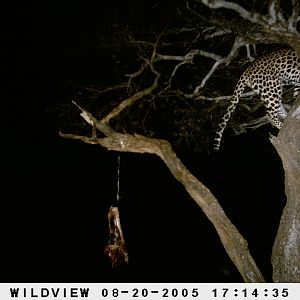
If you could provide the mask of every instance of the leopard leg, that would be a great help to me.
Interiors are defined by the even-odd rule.
[[[282,125],[282,123],[281,119],[285,118],[287,114],[285,109],[282,104],[282,84],[279,80],[275,82],[272,82],[274,83],[268,85],[267,89],[261,94],[261,100],[263,101],[264,105],[266,108],[267,114],[266,114],[272,125],[280,129]]]
[[[266,113],[267,117],[272,124],[274,126],[278,128],[279,130],[282,126],[282,122],[279,118],[279,117],[283,119],[286,117],[286,112],[281,103],[281,98],[278,94],[276,97],[272,96],[272,98],[264,99],[264,104],[266,108]]]

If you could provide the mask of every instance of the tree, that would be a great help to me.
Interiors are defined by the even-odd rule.
[[[278,1],[270,1],[259,7],[261,12],[256,11],[257,7],[246,8],[237,1],[211,0],[179,2],[177,6],[177,16],[162,29],[153,26],[150,32],[142,32],[143,41],[135,37],[135,33],[126,27],[123,31],[121,44],[131,45],[134,49],[132,55],[139,55],[140,66],[138,70],[128,76],[128,80],[102,90],[94,86],[81,88],[90,94],[83,98],[103,97],[114,106],[112,110],[103,109],[95,116],[76,102],[73,103],[80,109],[82,118],[92,127],[92,136],[60,133],[62,137],[80,140],[86,143],[100,145],[108,149],[121,152],[150,153],[159,156],[173,175],[185,188],[213,224],[227,253],[246,282],[264,282],[264,278],[251,255],[246,241],[229,219],[215,197],[183,164],[174,152],[170,143],[163,139],[151,136],[164,137],[148,127],[149,102],[154,106],[154,99],[166,99],[165,109],[174,108],[175,115],[182,114],[182,108],[179,99],[186,101],[202,101],[200,128],[210,121],[207,112],[212,111],[217,115],[217,107],[220,100],[230,99],[230,96],[223,96],[223,90],[215,91],[220,88],[212,79],[218,72],[223,73],[237,62],[241,49],[247,49],[247,58],[252,62],[251,45],[254,50],[258,44],[285,45],[293,47],[300,57],[300,35],[296,28],[299,18],[299,2],[295,0],[284,6]],[[300,282],[300,260],[298,255],[300,247],[300,214],[299,207],[300,159],[299,155],[300,143],[299,113],[300,105],[299,100],[291,110],[277,138],[273,137],[271,140],[282,159],[286,176],[286,193],[288,198],[274,246],[272,260],[274,270],[273,276],[274,282]],[[175,140],[186,139],[192,148],[195,144],[191,142],[200,136],[201,147],[206,144],[207,139],[211,138],[189,130],[196,124],[191,120],[191,113],[185,111],[185,115],[179,123],[180,133]],[[234,124],[235,131],[239,132],[259,127],[267,122],[265,118],[258,118],[253,121],[248,115],[248,121],[241,124]],[[187,82],[175,79],[181,71],[187,73]],[[125,88],[130,95],[125,99],[115,100]],[[200,76],[195,76],[195,63],[200,71]],[[93,108],[88,102],[81,101],[88,107]],[[147,104],[143,103],[140,99],[148,99]],[[246,97],[253,96],[251,92],[244,95]],[[104,137],[99,137],[97,132],[101,132]],[[104,96],[110,92],[115,93],[110,96]],[[199,64],[198,59],[207,61]],[[141,134],[130,134],[137,131]]]

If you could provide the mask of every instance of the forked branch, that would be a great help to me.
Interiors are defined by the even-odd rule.
[[[81,110],[81,115],[91,126],[104,134],[105,138],[98,138],[95,133],[91,137],[60,133],[60,136],[66,138],[80,140],[86,143],[100,145],[110,150],[123,152],[144,153],[154,154],[160,157],[164,162],[172,174],[185,188],[189,194],[200,207],[214,226],[219,235],[225,249],[246,282],[264,282],[264,279],[249,251],[247,242],[231,222],[218,202],[211,192],[194,176],[189,171],[180,160],[172,149],[171,145],[167,141],[158,139],[149,138],[139,135],[121,134],[112,129],[105,120],[108,120],[127,105],[119,105],[115,113],[110,113],[108,118],[99,121],[90,113],[77,105]],[[138,100],[145,92],[142,91],[133,98]],[[129,103],[132,101],[126,98],[123,103]]]

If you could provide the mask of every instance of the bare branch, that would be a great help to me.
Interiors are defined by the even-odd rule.
[[[166,28],[159,34],[159,36],[157,38],[155,43],[153,49],[150,61],[150,64],[153,65],[155,57],[156,57],[157,49],[158,44]]]
[[[199,85],[195,88],[194,93],[195,94],[197,95],[198,94],[200,89],[203,88],[208,80],[212,75],[218,67],[219,65],[224,63],[225,59],[219,59],[219,60],[215,62],[211,69],[207,74],[202,81],[200,85]]]
[[[221,56],[211,52],[203,51],[205,50],[194,49],[189,52],[185,55],[184,56],[168,55],[163,55],[157,54],[155,61],[166,60],[170,60],[181,61],[180,63],[175,66],[173,71],[169,80],[169,85],[167,86],[170,86],[171,81],[177,71],[179,67],[185,64],[189,64],[193,63],[193,60],[196,55],[199,55],[204,57],[211,58],[217,61],[215,64],[215,69],[213,66],[213,70],[210,70],[210,71],[203,80],[200,86],[199,85],[199,89],[203,87],[212,74],[218,66],[220,64],[224,62],[224,60]]]
[[[251,22],[257,23],[262,25],[263,24],[262,20],[266,19],[265,18],[259,14],[255,13],[251,13],[244,8],[240,5],[236,3],[230,1],[218,0],[201,0],[202,3],[210,8],[215,9],[223,8],[232,10],[236,12],[243,18]]]
[[[167,88],[169,88],[171,85],[172,80],[177,71],[179,67],[190,62],[186,61],[183,61],[176,65],[172,73],[168,82],[168,84]]]
[[[271,0],[269,4],[268,10],[270,18],[269,20],[269,24],[271,25],[274,23],[279,22],[277,21],[284,23],[286,22],[281,12],[280,5],[281,0]]]
[[[193,50],[192,50],[185,55],[184,56],[168,55],[163,55],[157,54],[155,61],[166,60],[185,61],[189,63],[192,63],[194,56],[198,55],[201,56],[214,59],[215,60],[219,60],[223,58],[221,56],[211,52],[204,51],[204,50],[195,49]]]
[[[206,34],[204,37],[205,40],[211,39],[213,38],[222,36],[232,33],[232,31],[228,29],[221,29],[223,30],[218,30],[210,34]]]
[[[201,95],[199,95],[195,97],[194,94],[185,94],[184,96],[187,98],[193,98],[195,100],[202,100],[213,101],[217,102],[225,100],[230,100],[232,99],[232,95],[228,96],[209,97],[208,97]],[[244,93],[241,96],[241,98],[245,98],[247,97],[252,96],[256,93],[253,91],[248,91],[250,92]]]
[[[197,16],[201,21],[202,19],[203,21],[204,17],[190,7],[188,1],[186,3],[186,7],[188,11],[189,11],[193,14]]]
[[[158,81],[160,77],[160,75],[156,70],[156,76],[153,83],[150,87],[146,88],[145,89],[141,91],[136,93],[123,101],[115,108],[105,117],[101,120],[103,121],[101,122],[108,123],[110,119],[115,117],[119,115],[122,110],[136,102],[136,101],[149,94],[158,87]],[[151,67],[152,71],[154,71],[153,67],[152,69]]]
[[[238,135],[245,132],[246,131],[250,130],[254,130],[260,127],[269,123],[270,123],[270,120],[265,116],[258,118],[250,121],[248,122],[243,123],[238,126],[238,129],[235,128],[234,130],[236,135]]]
[[[141,65],[139,70],[131,74],[128,74],[124,75],[129,77],[127,84],[127,89],[128,95],[130,90],[131,84],[133,79],[143,74],[144,72],[147,68],[149,64],[149,62],[148,62],[144,60],[144,61]]]
[[[247,45],[247,43],[243,37],[237,36],[235,39],[234,43],[231,49],[231,50],[227,56],[225,60],[227,66],[236,56],[237,56],[239,48],[240,48]]]
[[[238,13],[243,19],[251,22],[255,24],[260,25],[265,32],[264,36],[273,39],[275,43],[284,40],[293,47],[297,43],[299,43],[299,34],[296,27],[299,20],[299,3],[297,0],[293,0],[293,11],[291,16],[288,21],[284,18],[280,8],[280,0],[274,0],[270,1],[268,12],[269,14],[265,16],[257,12],[251,13],[244,8],[240,5],[236,3],[230,1],[220,0],[201,0],[201,4],[202,3],[210,8],[215,9],[223,8],[232,10]],[[256,38],[260,40],[264,39],[258,35]],[[292,32],[295,36],[291,36]],[[270,36],[270,31],[272,33]]]
[[[140,76],[142,73],[143,75],[143,73],[148,66],[148,64],[145,60],[141,65],[139,70],[131,74],[128,74],[124,75],[129,77],[129,80],[131,80],[136,77]]]
[[[256,12],[251,13],[240,5],[231,1],[219,0],[198,0],[203,4],[212,9],[217,9],[222,8],[232,10],[239,14],[244,19],[262,27],[260,31],[248,37],[249,41],[247,42],[255,43],[262,42],[284,43],[294,48],[299,55],[300,51],[300,35],[297,29],[297,23],[300,19],[299,14],[299,1],[295,0],[292,0],[293,8],[292,16],[287,21],[284,17],[280,9],[280,0],[272,0],[270,3],[268,12],[269,14],[265,16]]]
[[[292,0],[293,10],[292,9],[292,14],[288,21],[288,25],[289,31],[293,32],[297,30],[297,24],[300,20],[300,15],[299,17],[300,11],[300,5],[299,0]]]
[[[185,56],[173,55],[163,55],[157,54],[157,56],[155,60],[156,62],[159,61],[164,60],[179,61],[183,61],[185,60]]]
[[[97,121],[88,112],[84,111],[88,118],[98,130],[102,131],[105,135],[110,134],[105,138],[89,138],[71,134],[66,134],[60,133],[60,137],[75,139],[91,144],[98,144],[110,150],[140,153],[148,153],[157,155],[162,159],[172,174],[179,182],[183,184],[187,191],[200,207],[215,227],[226,251],[234,263],[246,282],[264,282],[264,278],[256,265],[254,260],[249,252],[247,242],[238,231],[228,218],[216,199],[208,189],[190,173],[176,155],[171,146],[167,141],[158,139],[148,138],[138,135],[133,136],[126,134],[121,134],[116,132],[107,124]]]
[[[279,1],[277,0],[271,0],[268,7],[268,12],[272,19],[273,18],[275,21],[277,18],[277,14],[279,3]]]
[[[151,86],[140,91],[129,97],[123,101],[116,107],[107,115],[102,120],[103,123],[108,123],[110,119],[115,117],[119,115],[122,110],[136,102],[136,101],[149,94],[155,89],[158,87],[158,82],[160,77],[160,73],[153,68],[153,62],[156,55],[156,50],[158,42],[161,37],[162,33],[161,33],[157,39],[153,49],[150,62],[145,59],[145,63],[142,64],[139,70],[131,75],[130,74],[129,85],[131,79],[142,74],[146,67],[149,66],[152,72],[155,76],[153,83]]]
[[[226,63],[227,65],[231,62],[233,58],[235,58],[238,52],[238,49],[242,46],[246,45],[246,43],[243,38],[239,37],[237,37],[229,53],[226,58],[224,58],[218,55],[209,52],[197,50],[197,52],[201,53],[201,55],[214,59],[216,61],[210,70],[203,79],[200,85],[196,86],[196,87],[193,92],[194,96],[199,94],[200,90],[204,87],[206,83],[216,70],[221,64]]]
[[[121,84],[109,87],[103,90],[101,90],[97,87],[91,86],[84,87],[84,90],[86,90],[92,93],[96,94],[96,96],[94,97],[96,97],[101,94],[102,94],[115,90],[125,88],[127,87],[126,83],[123,83]]]
[[[213,59],[217,61],[217,60],[221,60],[223,59],[222,56],[219,55],[214,53],[202,50],[194,49],[196,50],[192,50],[190,53],[191,56],[199,55],[209,58]]]
[[[192,63],[193,59],[193,58],[190,54],[190,52],[184,56],[170,55],[163,55],[157,54],[156,58],[155,59],[156,63],[158,61],[164,60],[179,61],[180,61],[174,68],[168,81],[168,86],[165,88],[168,89],[171,85],[172,80],[176,73],[179,67],[185,64],[189,64]]]
[[[115,133],[107,124],[99,122],[97,120],[93,115],[86,110],[81,107],[74,101],[72,101],[74,105],[76,105],[81,111],[80,116],[83,117],[86,122],[95,128],[102,132],[107,136],[111,136]],[[93,135],[91,141],[95,140],[96,139],[96,135]],[[91,142],[92,144],[95,142]]]
[[[249,44],[244,45],[246,46],[247,53],[247,57],[250,62],[252,62],[256,59],[255,58],[251,56],[250,48]]]
[[[150,60],[143,58],[142,58],[144,61],[141,65],[139,70],[134,73],[125,75],[129,77],[127,88],[129,89],[131,82],[134,78],[139,76],[143,74],[149,65],[153,73],[157,76],[161,75],[155,70],[153,66],[154,60],[156,56],[157,47],[160,40],[165,30],[165,28],[159,35],[156,40],[155,43],[150,43],[151,46],[153,46],[153,48]]]

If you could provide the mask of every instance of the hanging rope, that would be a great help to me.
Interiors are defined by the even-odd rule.
[[[117,203],[119,203],[120,197],[120,160],[121,156],[119,153],[118,157],[118,161],[117,174],[117,199],[116,197]]]

